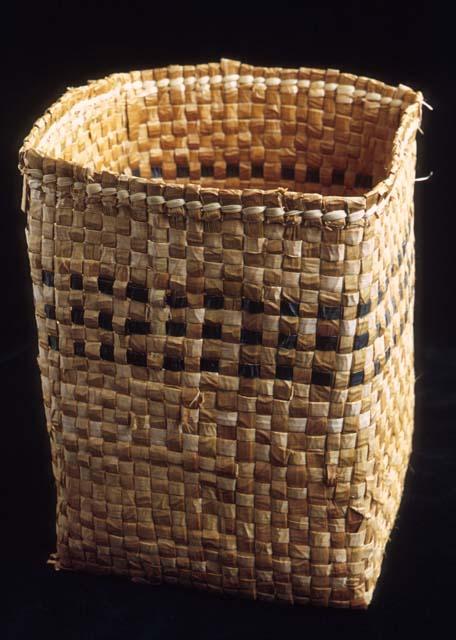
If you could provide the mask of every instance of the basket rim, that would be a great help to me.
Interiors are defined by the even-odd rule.
[[[38,150],[43,135],[69,110],[82,101],[100,96],[110,91],[127,92],[133,83],[131,79],[145,71],[170,73],[178,69],[193,69],[201,74],[217,67],[222,81],[240,69],[245,68],[251,71],[264,70],[266,80],[285,74],[302,74],[334,72],[339,73],[338,69],[313,67],[284,67],[260,66],[222,57],[219,61],[190,65],[171,64],[164,67],[151,67],[124,72],[116,72],[75,87],[70,87],[46,109],[45,113],[34,122],[19,150],[18,169],[25,178],[31,165],[39,165],[46,159],[72,167],[73,173],[88,184],[100,182],[102,176],[116,182],[122,179],[122,189],[137,191],[133,185],[152,185],[159,187],[194,188],[202,195],[206,193],[217,196],[228,193],[240,196],[254,194],[283,197],[284,193],[292,199],[321,199],[321,211],[334,211],[336,201],[339,209],[349,211],[351,207],[364,211],[364,218],[368,219],[374,214],[378,217],[385,208],[392,193],[403,157],[421,124],[424,99],[422,92],[403,84],[390,85],[379,80],[346,72],[339,72],[356,80],[360,79],[370,81],[377,88],[400,90],[412,99],[402,111],[399,123],[394,134],[385,177],[362,195],[323,195],[319,192],[296,191],[282,186],[269,189],[260,187],[223,187],[203,186],[197,181],[188,180],[185,184],[161,178],[139,177],[108,170],[96,171],[90,167],[72,160],[51,156]],[[325,225],[338,228],[350,224],[349,219],[332,221],[331,216],[322,215]],[[355,222],[361,222],[359,215]]]

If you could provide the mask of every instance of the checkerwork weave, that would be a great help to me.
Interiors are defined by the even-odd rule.
[[[128,576],[135,580],[176,583],[252,598],[345,607],[366,607],[371,599],[400,500],[411,447],[414,404],[413,319],[415,271],[413,213],[417,129],[421,121],[422,93],[331,69],[255,67],[229,58],[216,63],[168,67],[113,75],[67,91],[34,126],[19,152],[19,166],[24,178],[23,201],[39,340],[39,365],[57,489],[57,568]]]

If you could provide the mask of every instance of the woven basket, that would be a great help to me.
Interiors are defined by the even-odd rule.
[[[39,339],[39,364],[57,488],[57,568],[130,576],[137,581],[178,583],[257,599],[363,608],[370,602],[399,504],[411,448],[414,402],[413,313],[415,277],[413,211],[417,129],[421,121],[422,94],[402,85],[392,87],[378,81],[333,70],[256,67],[226,58],[218,62],[116,74],[67,91],[35,124],[19,153],[24,182],[22,209],[27,213],[27,236]]]

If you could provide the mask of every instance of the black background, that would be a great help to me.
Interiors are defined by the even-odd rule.
[[[261,4],[215,2],[211,5],[165,3],[155,4],[47,2],[17,6],[2,16],[1,127],[0,299],[1,487],[1,573],[7,606],[0,620],[8,638],[152,638],[193,636],[203,638],[259,637],[356,638],[427,637],[451,619],[456,579],[456,537],[453,530],[456,490],[455,439],[451,416],[456,410],[453,320],[454,271],[451,241],[455,236],[455,211],[452,206],[454,93],[452,71],[453,25],[437,3],[406,9],[398,3],[321,3],[315,6],[274,1]],[[413,453],[400,512],[386,554],[381,579],[368,612],[287,607],[240,601],[169,587],[145,587],[118,580],[51,571],[45,561],[54,544],[54,494],[36,354],[32,295],[24,233],[24,218],[19,211],[21,184],[17,168],[17,151],[33,123],[67,88],[114,72],[180,63],[216,61],[225,56],[258,65],[332,67],[421,90],[435,111],[423,111],[424,136],[418,135],[418,177],[435,172],[429,181],[415,183],[417,275],[415,316],[417,392],[416,424]]]

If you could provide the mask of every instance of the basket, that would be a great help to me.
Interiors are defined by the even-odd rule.
[[[126,576],[138,581],[175,583],[260,600],[364,608],[371,600],[401,497],[412,441],[414,402],[413,310],[415,277],[413,207],[417,129],[421,121],[423,95],[403,85],[395,86],[331,69],[257,67],[224,57],[219,62],[118,73],[67,91],[35,124],[19,152],[19,166],[24,178],[22,208],[27,214],[27,237],[39,340],[39,362],[57,493],[57,568]]]

